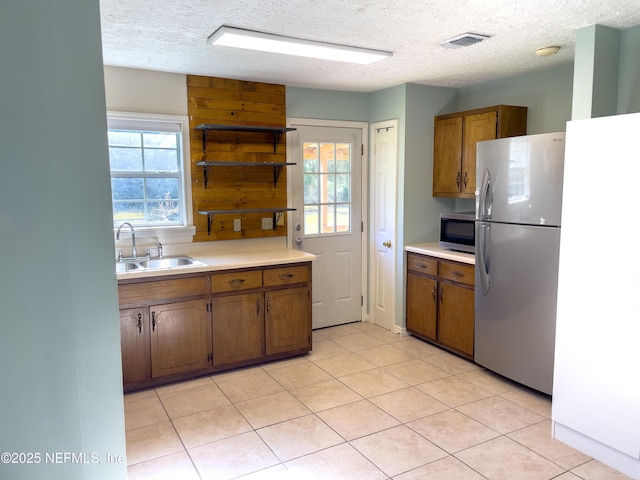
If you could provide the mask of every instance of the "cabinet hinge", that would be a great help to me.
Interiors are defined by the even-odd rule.
[[[365,155],[364,154],[364,146],[365,145],[361,144],[361,156]]]
[[[209,353],[208,356],[208,361],[209,363],[213,363],[213,353]]]
[[[361,221],[361,233],[363,233],[364,229],[364,223],[365,222]]]
[[[365,305],[364,304],[363,295],[361,295],[361,306]]]

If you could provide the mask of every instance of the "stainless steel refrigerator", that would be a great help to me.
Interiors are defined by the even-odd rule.
[[[477,146],[476,231],[475,322],[475,362],[499,374],[547,394],[552,394],[555,339],[555,327],[564,155],[565,132],[516,137],[480,142]]]

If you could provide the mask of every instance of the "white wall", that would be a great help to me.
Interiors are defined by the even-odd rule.
[[[106,66],[104,67],[105,91],[107,110],[114,111],[122,111],[144,113],[155,113],[177,115],[188,115],[187,98],[186,75],[145,70]]]

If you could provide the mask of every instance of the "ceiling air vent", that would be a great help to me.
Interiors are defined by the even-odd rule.
[[[465,33],[452,38],[451,38],[437,44],[445,48],[453,49],[457,48],[461,48],[473,45],[478,43],[490,37],[491,36],[473,33]]]

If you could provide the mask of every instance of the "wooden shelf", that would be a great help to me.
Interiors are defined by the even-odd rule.
[[[255,213],[273,213],[273,230],[276,231],[277,226],[278,214],[282,215],[284,212],[297,210],[294,208],[251,208],[249,209],[238,209],[216,210],[208,210],[198,211],[198,214],[207,215],[207,234],[210,235],[211,231],[212,221],[216,214],[232,214]]]
[[[200,124],[195,127],[196,130],[201,130],[203,139],[203,152],[206,152],[207,140],[207,135],[210,130],[220,131],[243,132],[256,133],[264,133],[271,134],[273,139],[274,154],[275,154],[283,133],[296,130],[296,128],[259,126],[241,125],[217,124]]]
[[[208,167],[224,166],[245,167],[273,167],[273,178],[274,188],[276,187],[281,171],[284,166],[296,165],[296,163],[288,162],[245,162],[223,161],[200,161],[195,165],[204,167],[204,187],[206,190],[208,183]]]

